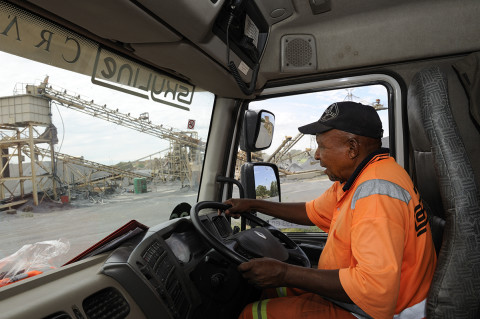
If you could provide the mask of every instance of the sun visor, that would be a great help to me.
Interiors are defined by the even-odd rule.
[[[7,3],[0,1],[0,28],[3,36],[0,42],[0,50],[12,54],[71,71],[90,76],[92,83],[156,102],[188,110],[195,94],[195,86],[168,75],[153,70],[104,48],[97,43],[75,33],[59,27],[53,23]]]
[[[75,1],[53,0],[30,0],[28,1],[83,28],[103,38],[127,43],[175,42],[181,40],[181,36],[176,33],[129,0],[89,0]]]

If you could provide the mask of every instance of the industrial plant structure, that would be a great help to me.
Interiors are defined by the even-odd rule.
[[[205,148],[205,143],[199,139],[196,131],[185,132],[163,125],[156,125],[150,121],[148,113],[143,113],[137,118],[97,104],[92,100],[85,100],[78,94],[68,92],[64,89],[57,89],[48,83],[48,76],[40,85],[22,85],[22,93],[0,98],[0,144],[2,159],[0,174],[0,209],[10,208],[25,203],[27,194],[32,194],[34,205],[38,205],[46,196],[58,201],[60,195],[73,190],[87,190],[103,189],[107,186],[127,180],[130,185],[135,178],[156,178],[163,181],[172,180],[180,180],[183,186],[195,185],[200,172],[199,160]],[[159,153],[159,157],[149,176],[115,167],[93,162],[86,159],[56,152],[54,146],[58,141],[56,129],[52,122],[52,103],[107,121],[170,141],[170,148]]]

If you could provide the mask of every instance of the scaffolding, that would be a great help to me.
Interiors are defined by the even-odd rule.
[[[38,193],[42,194],[41,200],[52,190],[52,195],[57,198],[55,181],[52,177],[54,161],[50,161],[50,168],[43,159],[43,155],[47,153],[53,158],[53,146],[56,141],[56,133],[52,131],[50,105],[47,99],[30,95],[16,95],[18,96],[4,97],[0,98],[0,142],[2,158],[2,164],[0,178],[0,197],[2,202],[0,209],[8,208],[25,203],[25,194],[31,190],[34,204],[38,206],[39,200]],[[47,148],[43,154],[38,153],[36,149],[38,144],[45,144]],[[24,165],[26,154],[30,159],[29,165]],[[14,175],[10,173],[16,171]],[[39,131],[43,128],[44,132]]]

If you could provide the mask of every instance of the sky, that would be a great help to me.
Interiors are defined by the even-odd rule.
[[[351,99],[352,101],[370,105],[376,101],[376,99],[380,99],[380,103],[387,107],[387,92],[385,87],[381,85],[371,85],[373,86],[358,87],[349,92],[345,89],[325,91],[321,92],[309,93],[277,98],[251,103],[251,109],[259,110],[263,109],[272,111],[275,115],[275,128],[273,140],[271,148],[275,150],[287,136],[294,138],[299,134],[298,127],[317,121],[321,116],[327,107],[333,103]],[[316,143],[314,138],[309,136],[305,136],[291,149],[304,150],[307,148],[316,148]],[[388,136],[388,110],[380,110],[378,113],[383,124],[384,133],[384,137]]]
[[[1,75],[0,80],[0,96],[10,96],[21,91],[25,84],[39,84],[48,74],[50,83],[55,88],[66,89],[69,94],[79,95],[86,100],[94,100],[96,104],[102,105],[136,117],[147,111],[153,124],[164,125],[188,132],[187,125],[188,119],[194,119],[196,124],[194,129],[205,142],[207,137],[211,112],[209,107],[194,107],[212,105],[215,97],[211,94],[197,91],[194,96],[196,101],[192,104],[191,111],[186,111],[166,105],[142,99],[114,90],[92,84],[89,77],[0,52]],[[52,104],[52,120],[58,131],[59,142],[55,147],[55,151],[74,156],[82,156],[86,159],[108,165],[113,165],[121,161],[132,161],[169,148],[169,142],[161,139],[60,106]],[[275,128],[272,146],[265,152],[272,153],[288,135],[294,137],[298,134],[297,127],[318,120],[323,112],[331,103],[348,99],[349,91],[343,89],[279,98],[252,103],[250,108],[271,110],[275,115]],[[353,101],[371,104],[377,99],[381,99],[381,103],[386,103],[387,93],[384,87],[380,85],[353,89]],[[314,140],[305,136],[293,149],[315,148]],[[379,114],[384,124],[384,130],[388,132],[387,111],[380,111]]]

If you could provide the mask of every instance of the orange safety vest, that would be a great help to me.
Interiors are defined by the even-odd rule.
[[[318,264],[318,269],[340,269],[339,274],[341,285],[353,302],[369,315],[376,318],[425,318],[425,302],[436,265],[436,256],[430,228],[420,197],[406,171],[389,156],[385,148],[370,155],[359,167],[350,179],[345,183],[335,182],[323,195],[306,204],[307,213],[311,221],[329,234]]]

